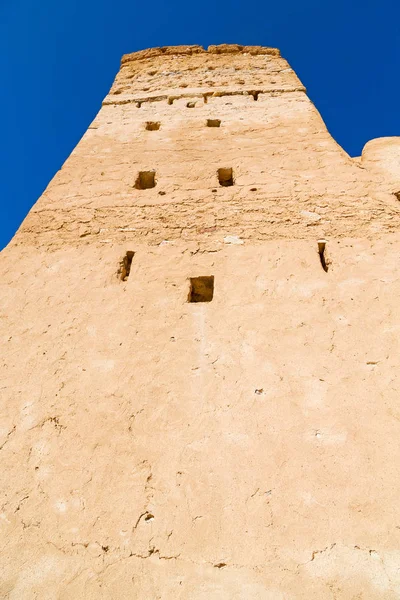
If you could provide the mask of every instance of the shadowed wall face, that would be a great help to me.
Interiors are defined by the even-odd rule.
[[[275,49],[225,46],[155,49],[125,56],[115,83],[95,121],[24,222],[13,241],[0,256],[0,331],[4,353],[1,375],[0,451],[4,466],[1,493],[4,556],[0,594],[11,599],[142,598],[222,599],[339,598],[396,599],[399,586],[398,515],[398,346],[399,248],[396,164],[398,138],[369,142],[361,159],[351,160],[330,136],[294,73]]]

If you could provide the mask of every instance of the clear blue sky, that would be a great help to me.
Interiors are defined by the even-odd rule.
[[[359,155],[365,142],[375,137],[400,134],[400,0],[222,0],[155,0],[151,2],[134,0],[0,0],[0,69],[1,79],[0,110],[1,116],[0,249],[8,242],[30,208],[77,143],[96,113],[114,78],[122,54],[151,46],[232,43],[276,46],[297,72],[336,140],[353,156]]]

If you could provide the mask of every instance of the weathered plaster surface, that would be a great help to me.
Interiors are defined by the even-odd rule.
[[[370,141],[359,160],[352,159],[333,141],[294,73],[276,50],[225,46],[207,52],[199,47],[155,49],[123,57],[122,68],[95,121],[27,217],[13,241],[0,255],[0,330],[2,353],[0,388],[0,597],[10,600],[135,599],[185,600],[393,599],[400,598],[400,493],[399,322],[400,268],[398,137]],[[189,277],[214,275],[214,297],[211,303],[187,303]],[[146,190],[135,189],[138,171],[155,169],[157,186]],[[219,167],[233,167],[235,185],[221,188],[216,173]],[[117,275],[127,250],[135,252],[127,281]],[[321,267],[317,239],[326,238],[327,273]],[[220,128],[206,127],[206,119],[222,119]],[[160,130],[146,131],[147,121],[160,121]]]

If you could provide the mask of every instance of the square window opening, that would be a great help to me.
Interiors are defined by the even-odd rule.
[[[226,187],[234,185],[233,173],[233,169],[231,168],[219,168],[217,174],[218,172],[218,176],[219,184],[222,186]]]
[[[221,123],[221,120],[219,119],[207,119],[207,126],[210,127],[220,127]]]
[[[135,188],[141,190],[153,188],[156,186],[155,171],[141,171],[138,175],[135,184]]]
[[[160,122],[147,121],[146,124],[145,129],[149,131],[155,131],[160,129]]]
[[[198,277],[190,278],[190,284],[188,298],[188,302],[192,303],[205,302],[211,302],[213,298],[214,290],[214,276],[200,276]]]

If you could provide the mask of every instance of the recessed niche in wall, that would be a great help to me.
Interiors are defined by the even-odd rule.
[[[205,302],[211,302],[213,298],[214,288],[214,276],[200,276],[198,277],[190,278],[190,285],[188,297],[188,302],[192,303]]]
[[[149,131],[155,131],[160,129],[160,122],[151,121],[147,121],[146,124],[145,129]]]
[[[134,251],[127,251],[120,264],[119,272],[120,278],[122,281],[126,281],[129,276],[131,268],[132,261],[134,256]]]
[[[207,119],[207,126],[210,127],[220,127],[221,123],[221,120],[217,119]]]
[[[155,176],[155,171],[141,171],[138,175],[135,184],[135,188],[141,190],[147,189],[155,187],[156,183]]]
[[[219,168],[217,174],[218,172],[218,178],[220,185],[226,187],[234,185],[233,172],[232,168]]]
[[[326,240],[320,239],[322,240],[318,240],[318,251],[320,258],[321,265],[324,271],[328,273],[329,266],[329,262],[326,255]]]
[[[186,105],[187,108],[195,108],[196,104],[196,102],[188,102]]]

